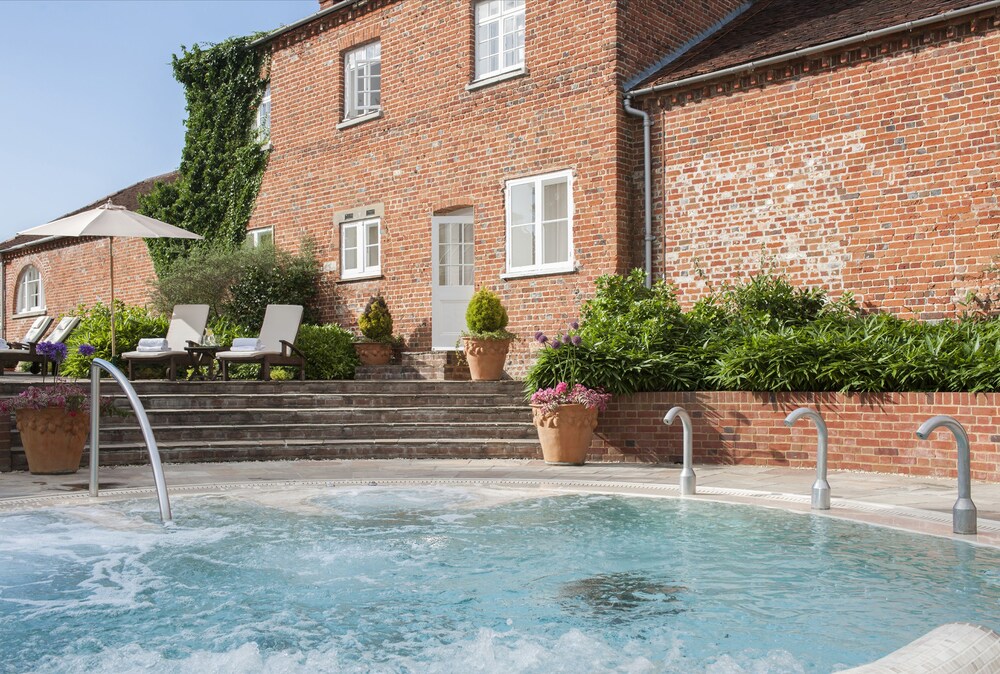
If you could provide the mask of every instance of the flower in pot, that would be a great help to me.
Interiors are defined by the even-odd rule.
[[[471,298],[466,313],[466,324],[467,330],[463,332],[464,349],[472,380],[481,381],[496,381],[501,379],[510,343],[516,336],[506,331],[508,320],[508,314],[497,294],[486,288],[481,288]]]
[[[79,469],[84,447],[90,428],[90,397],[88,391],[79,385],[58,381],[47,385],[30,386],[16,396],[0,402],[0,413],[16,415],[16,423],[24,449],[31,474],[61,474],[74,473]],[[57,364],[66,358],[67,352],[66,344],[42,342],[35,349]],[[98,401],[102,415],[117,413],[110,397]],[[78,348],[82,356],[93,356],[94,348],[86,343]]]
[[[355,348],[363,365],[386,365],[392,360],[394,341],[392,335],[393,321],[385,300],[381,295],[370,298],[359,317],[358,324],[363,337],[355,342]]]
[[[555,386],[549,388],[539,387],[530,397],[534,424],[537,430],[545,463],[560,465],[581,465],[585,462],[597,423],[597,413],[605,410],[612,396],[600,389],[588,387],[578,382],[559,381]],[[534,338],[546,348],[557,349],[574,349],[583,342],[577,334],[567,334],[551,340],[539,331]],[[575,322],[570,327],[573,331],[579,327]]]

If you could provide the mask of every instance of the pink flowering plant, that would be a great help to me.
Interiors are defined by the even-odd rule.
[[[592,389],[577,383],[571,386],[566,382],[559,382],[555,387],[539,389],[531,396],[531,404],[540,406],[543,414],[553,413],[560,405],[573,404],[580,404],[589,409],[594,409],[604,412],[612,396],[597,389]]]
[[[90,394],[83,386],[59,380],[58,376],[52,384],[45,385],[43,376],[43,385],[29,387],[14,397],[0,401],[0,414],[10,414],[20,409],[43,409],[53,407],[64,408],[69,416],[90,413]],[[68,354],[66,344],[56,344],[42,342],[37,345],[37,352],[44,354],[49,360],[59,364]],[[105,397],[100,400],[101,414],[105,416],[127,413],[115,406],[111,397]],[[79,347],[79,354],[86,356],[94,356],[94,349],[90,345],[84,344]]]

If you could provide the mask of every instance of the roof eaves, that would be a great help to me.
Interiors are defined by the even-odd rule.
[[[726,27],[750,8],[754,2],[746,2],[728,14],[719,21],[678,48],[666,55],[657,62],[625,82],[623,89],[628,91],[657,72],[679,59],[696,47],[700,45]]]
[[[910,21],[826,42],[725,68],[641,88],[626,90],[626,97],[635,97],[704,82],[722,77],[773,65],[800,57],[835,49],[896,33],[1000,7],[1000,0],[990,0],[984,2],[917,20]]]
[[[272,41],[281,36],[313,21],[331,14],[346,7],[363,2],[365,0],[343,0],[291,24],[282,27],[249,43],[251,47],[256,47],[264,45]]]

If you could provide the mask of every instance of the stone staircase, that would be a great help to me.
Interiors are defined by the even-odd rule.
[[[357,381],[263,382],[186,382],[142,381],[134,383],[149,419],[164,462],[227,461],[308,458],[538,458],[540,450],[529,407],[524,401],[521,382],[405,381]],[[100,430],[101,465],[144,464],[149,458],[135,417],[102,418]],[[18,430],[11,423],[9,461],[12,470],[27,470]],[[127,405],[115,382],[104,380],[101,394],[119,396],[121,405]],[[26,384],[2,383],[0,397],[14,394]]]

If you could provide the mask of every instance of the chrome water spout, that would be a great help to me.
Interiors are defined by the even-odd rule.
[[[696,476],[692,467],[693,456],[692,437],[692,428],[690,416],[683,408],[676,406],[668,411],[663,420],[665,424],[671,425],[676,418],[681,418],[683,430],[683,465],[680,477],[680,489],[682,495],[696,495]]]
[[[108,361],[100,358],[94,358],[90,367],[91,387],[90,472],[89,495],[96,498],[99,493],[99,431],[100,409],[100,378],[102,369],[110,374],[124,391],[138,421],[150,458],[158,500],[161,520],[165,526],[172,525],[172,517],[163,470],[156,442],[146,412],[133,387],[122,371]]]
[[[786,417],[784,424],[790,428],[797,420],[803,417],[807,417],[813,420],[817,428],[818,441],[817,456],[816,479],[812,488],[811,505],[812,509],[826,510],[830,509],[830,486],[827,480],[827,467],[828,433],[826,425],[819,413],[809,408],[802,407],[795,410]]]
[[[943,426],[952,432],[956,439],[958,447],[958,498],[953,507],[953,532],[959,534],[977,534],[977,510],[971,498],[971,481],[970,448],[969,440],[966,432],[962,425],[952,417],[944,415],[937,415],[924,422],[915,433],[919,439],[926,440],[936,428]]]

